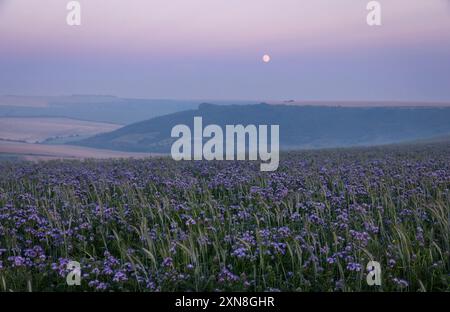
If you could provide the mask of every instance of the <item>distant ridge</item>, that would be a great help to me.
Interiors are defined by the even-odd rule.
[[[300,100],[294,100],[290,100],[276,101],[268,101],[267,104],[278,105],[285,105],[308,106],[315,106],[338,107],[402,107],[422,107],[426,108],[441,107],[450,107],[450,101],[366,101],[362,100],[358,101],[354,100],[349,101],[339,100],[334,101]]]
[[[165,153],[170,151],[171,144],[174,140],[170,135],[172,127],[178,124],[185,124],[193,127],[193,116],[203,116],[203,125],[216,124],[223,127],[228,124],[256,124],[276,124],[280,125],[280,142],[281,148],[286,150],[336,147],[365,146],[398,143],[416,140],[423,140],[450,134],[450,107],[433,108],[397,107],[366,107],[362,108],[340,107],[281,105],[271,105],[264,103],[253,105],[218,105],[203,103],[197,109],[178,112],[125,126],[115,131],[95,136],[75,143],[84,146],[124,151]]]

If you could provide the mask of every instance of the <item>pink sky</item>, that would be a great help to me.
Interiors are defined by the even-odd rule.
[[[423,100],[435,94],[433,100],[450,98],[449,90],[436,95],[437,88],[423,85],[424,76],[436,76],[439,89],[450,81],[449,74],[444,72],[450,62],[445,55],[450,51],[450,0],[382,0],[383,27],[369,27],[366,23],[366,0],[173,0],[80,0],[82,7],[82,24],[79,28],[66,26],[66,0],[0,0],[0,70],[0,93],[46,94],[50,93],[105,92],[120,95],[154,97],[202,97],[255,98],[279,98],[284,95],[297,98],[320,98],[319,89],[329,90],[328,98],[360,98],[372,83],[380,83],[383,76],[387,78],[386,84],[393,83],[398,85],[398,92],[366,94],[369,99],[393,98],[406,99],[406,88],[425,88],[422,93],[413,94],[413,98]],[[389,66],[382,72],[375,72],[376,79],[365,83],[363,90],[352,92],[352,82],[367,69],[384,69],[369,62],[383,62],[380,55],[389,63],[395,64],[398,58],[402,67],[389,78]],[[410,74],[405,58],[418,63],[417,70],[418,80],[402,83],[401,78]],[[346,74],[346,67],[351,81],[342,87],[347,91],[341,94],[331,78]],[[266,53],[271,54],[273,62],[264,68],[260,58]],[[270,77],[259,86],[257,81],[248,81],[258,75],[266,75]],[[294,88],[311,82],[311,92],[305,92],[307,88]],[[110,78],[115,69],[124,79]],[[146,83],[160,87],[146,89]],[[301,76],[304,69],[311,79]],[[82,68],[93,71],[83,75]],[[215,85],[210,81],[211,77],[217,80]],[[289,82],[282,81],[283,77],[290,78]],[[311,66],[317,63],[316,70]]]
[[[350,41],[355,45],[363,43],[368,36],[390,43],[398,41],[405,42],[413,42],[419,40],[439,40],[444,33],[450,37],[450,6],[448,0],[396,0],[382,1],[384,26],[380,27],[376,32],[365,24],[366,8],[367,0],[343,0],[337,1],[313,0],[188,0],[89,0],[79,1],[82,5],[82,26],[76,29],[69,27],[65,24],[66,9],[64,0],[0,0],[0,37],[3,41],[15,46],[10,49],[15,52],[30,48],[57,49],[81,48],[92,51],[113,47],[119,48],[126,44],[136,52],[162,52],[161,57],[167,53],[202,53],[209,50],[239,51],[251,48],[264,47],[268,49],[281,44],[280,50],[286,53],[300,51],[303,46],[324,45],[338,41]]]

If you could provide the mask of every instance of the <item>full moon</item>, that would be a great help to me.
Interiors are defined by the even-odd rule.
[[[264,63],[268,63],[272,60],[271,59],[270,55],[266,54],[265,54],[262,59]]]

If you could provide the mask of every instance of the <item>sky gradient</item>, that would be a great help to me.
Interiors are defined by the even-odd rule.
[[[450,101],[450,0],[381,0],[383,25],[379,27],[369,27],[366,23],[366,0],[244,0],[80,0],[82,7],[82,26],[71,27],[66,24],[66,0],[0,0],[0,94],[36,95],[91,94],[108,94],[126,97],[189,99],[308,100],[393,100],[416,101]],[[271,55],[271,62],[265,65],[261,59],[264,54]]]

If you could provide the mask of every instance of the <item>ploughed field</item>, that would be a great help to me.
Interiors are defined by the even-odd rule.
[[[283,153],[279,169],[273,173],[260,172],[258,162],[218,162],[194,161],[176,162],[168,158],[124,160],[107,160],[27,162],[0,162],[0,291],[67,291],[271,291],[446,291],[450,290],[449,212],[450,204],[450,143],[403,146]],[[381,286],[368,286],[366,265],[371,259],[381,264]],[[81,265],[81,286],[67,286],[68,261],[78,261]]]

